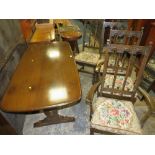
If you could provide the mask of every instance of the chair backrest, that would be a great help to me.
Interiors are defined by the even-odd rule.
[[[84,22],[83,37],[83,50],[82,48],[83,52],[85,47],[90,48],[94,48],[99,49],[99,52],[101,52],[101,42],[102,38],[101,40],[102,34],[102,26],[103,22],[102,21],[104,20],[85,20]]]
[[[128,22],[126,21],[111,21],[111,22],[104,20],[103,24],[105,28],[109,27],[110,28],[118,30],[127,30],[128,28]]]
[[[143,26],[141,30],[142,31],[138,31],[122,30],[116,30],[111,27],[110,32],[109,39],[112,44],[119,44],[134,45],[140,45],[141,40],[143,33]]]
[[[120,45],[123,47],[118,46],[114,46],[111,44],[104,48],[104,56],[105,54],[103,73],[100,79],[101,81],[101,89],[99,89],[99,93],[101,97],[102,96],[120,99],[127,100],[135,101],[136,92],[139,85],[141,81],[143,76],[143,72],[148,59],[151,48],[151,46],[146,46],[126,45]],[[137,58],[137,54],[142,54],[142,57],[140,69],[137,74],[137,76],[136,76],[134,64],[136,63]],[[121,70],[126,70],[126,71],[124,76],[120,76],[117,72]],[[108,69],[113,69],[114,73],[111,75],[106,73]],[[109,63],[111,58],[113,58],[114,62],[113,64]]]
[[[101,43],[102,41],[101,50],[107,43],[107,39],[109,39],[110,33],[110,29],[112,28],[114,30],[127,30],[128,28],[128,22],[126,20],[120,21],[111,21],[103,20],[103,22],[102,27],[103,25],[102,30],[102,39]]]

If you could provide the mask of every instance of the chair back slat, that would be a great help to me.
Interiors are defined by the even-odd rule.
[[[132,53],[131,52],[130,58],[128,60],[128,65],[126,69],[127,69],[126,72],[125,78],[123,84],[123,86],[121,92],[121,97],[123,95],[125,87],[126,86],[128,77],[131,75],[130,73],[132,69],[133,65],[131,64],[134,64],[133,59],[134,61],[134,57]]]
[[[113,93],[115,89],[115,84],[118,73],[119,65],[120,60],[121,62],[121,55],[120,54],[116,54],[116,57],[114,65],[114,77],[112,85],[112,90],[111,94],[113,95]],[[117,88],[116,87],[116,89],[117,89]]]
[[[103,72],[101,80],[101,88],[100,95],[101,95],[104,88],[104,86],[106,78],[106,72]],[[106,71],[108,67],[109,55],[108,51],[107,50],[109,49],[106,49],[105,55],[104,68]]]
[[[85,47],[90,48],[94,48],[99,50],[99,54],[100,53],[102,48],[101,49],[102,32],[102,28],[103,20],[85,20],[84,24],[83,37],[83,52],[85,49]]]
[[[99,24],[98,22],[95,26],[95,30],[94,39],[94,48],[96,45],[97,38],[97,34],[98,30],[97,32]]]
[[[84,21],[84,25],[83,34],[83,43],[82,50],[84,51],[85,44],[86,36],[86,32],[87,26],[86,21]]]

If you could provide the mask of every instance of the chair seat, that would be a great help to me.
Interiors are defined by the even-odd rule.
[[[114,99],[102,97],[98,97],[95,103],[94,104],[93,113],[91,121],[91,127],[102,131],[120,134],[142,134],[142,132],[141,127],[133,106],[132,102],[128,101]]]
[[[99,60],[100,56],[98,53],[86,52],[83,52],[79,53],[79,54],[75,56],[75,60],[78,62],[87,63],[94,65],[98,65],[97,64]]]
[[[115,84],[114,88],[120,90],[122,90],[124,81],[125,80],[125,76],[117,75],[115,82]],[[105,79],[104,88],[112,88],[113,81],[114,79],[114,75],[108,74],[106,74]],[[127,91],[128,90],[132,92],[134,87],[134,83],[132,79],[130,78],[132,77],[128,77],[126,83],[124,90]]]

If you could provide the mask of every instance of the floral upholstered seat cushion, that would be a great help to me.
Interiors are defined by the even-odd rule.
[[[112,99],[109,98],[99,97],[96,102],[91,122],[91,127],[96,129],[108,132],[120,134],[142,134],[142,132],[139,121],[133,107],[132,103],[128,101]]]
[[[98,53],[88,52],[83,52],[79,53],[79,54],[75,56],[75,60],[81,62],[89,63],[92,64],[97,65],[98,59],[99,61],[100,55]]]
[[[123,76],[117,75],[116,77],[115,84],[114,88],[117,89],[121,90],[123,87],[124,79],[125,81],[125,76]],[[106,74],[105,79],[104,87],[107,88],[112,88],[113,81],[114,79],[114,75]],[[127,90],[132,91],[134,87],[134,85],[133,80],[129,77],[128,77],[126,82],[124,90],[127,91]]]

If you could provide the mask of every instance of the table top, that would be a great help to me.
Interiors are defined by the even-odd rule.
[[[69,41],[73,41],[78,39],[82,37],[82,35],[80,31],[62,31],[64,32],[60,32],[60,36],[64,39]]]
[[[49,42],[54,40],[55,38],[55,32],[54,25],[50,23],[45,23],[43,24],[36,24],[36,29],[32,37],[30,42],[32,43],[39,42]]]
[[[3,111],[10,112],[30,112],[38,110],[43,110],[58,107],[69,105],[75,103],[79,101],[81,97],[81,89],[79,76],[75,61],[74,60],[73,54],[69,45],[69,43],[60,41],[62,42],[43,43],[37,44],[39,43],[30,44],[27,50],[23,56],[14,74],[3,98],[1,102],[0,107]]]
[[[74,41],[80,38],[81,38],[82,34],[80,31],[79,27],[76,25],[72,24],[72,22],[70,20],[66,19],[55,19],[54,22],[54,24],[56,24],[60,35],[64,40],[69,41]]]

